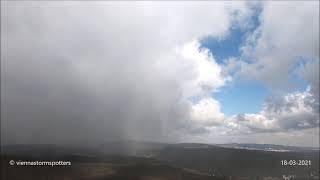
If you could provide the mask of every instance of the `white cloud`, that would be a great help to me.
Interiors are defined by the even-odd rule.
[[[319,8],[319,1],[308,1],[290,2],[290,3],[283,1],[281,2],[269,1],[262,4],[263,8],[259,19],[261,23],[254,33],[250,34],[244,47],[242,47],[244,59],[252,63],[242,62],[242,69],[239,74],[247,78],[260,80],[272,86],[284,89],[289,87],[293,88],[294,86],[289,81],[289,74],[296,69],[296,65],[301,57],[313,60],[317,65],[319,61]],[[318,74],[313,74],[314,78]]]
[[[190,128],[193,132],[195,128],[200,132],[206,131],[204,129],[209,128],[216,125],[222,124],[224,120],[224,115],[221,111],[219,102],[209,96],[211,92],[218,91],[219,87],[224,86],[226,82],[231,81],[231,76],[224,76],[222,73],[222,67],[218,65],[214,58],[208,49],[200,48],[200,44],[196,41],[191,42],[186,44],[181,47],[182,48],[177,48],[176,52],[182,56],[182,60],[184,64],[187,64],[194,69],[193,74],[193,78],[185,84],[184,88],[184,98],[198,97],[199,102],[189,102],[190,110]],[[203,129],[202,131],[198,129]]]
[[[320,91],[319,90],[320,85],[319,84],[319,69],[320,65],[319,63],[319,59],[310,62],[303,66],[298,69],[298,74],[304,79],[308,82],[310,83],[311,87],[310,93],[312,93],[318,105],[319,105],[319,95]]]
[[[231,77],[229,76],[224,77],[222,74],[222,69],[217,63],[211,54],[208,49],[202,48],[200,50],[200,45],[198,41],[193,41],[186,44],[181,48],[176,51],[183,56],[184,61],[194,68],[194,79],[189,83],[185,89],[192,92],[185,93],[189,96],[202,96],[214,91],[217,91],[219,87],[223,86],[226,82],[231,80]]]
[[[239,133],[270,132],[279,132],[291,130],[299,130],[309,128],[314,128],[319,126],[319,113],[317,109],[316,101],[313,95],[311,94],[309,88],[304,92],[294,92],[270,101],[268,101],[264,104],[263,108],[260,113],[254,114],[247,114],[237,115],[232,117],[228,120],[227,125],[231,130],[233,132]]]
[[[207,98],[201,100],[197,103],[193,105],[192,106],[191,116],[192,120],[196,121],[196,123],[198,123],[202,124],[206,126],[218,125],[223,123],[225,118],[223,112],[222,114],[220,110],[220,106],[219,102],[211,98]]]

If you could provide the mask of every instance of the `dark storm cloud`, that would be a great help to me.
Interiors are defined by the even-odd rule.
[[[4,143],[89,143],[101,142],[114,139],[140,139],[160,141],[165,140],[174,140],[179,137],[168,136],[177,129],[193,129],[189,116],[190,104],[185,100],[184,93],[186,84],[192,92],[195,86],[189,86],[198,78],[194,62],[184,64],[183,58],[176,54],[175,48],[191,41],[205,34],[220,36],[226,32],[230,23],[228,12],[220,2],[210,7],[206,2],[184,8],[173,3],[168,6],[158,6],[145,2],[121,2],[117,3],[107,2],[96,3],[40,2],[4,2],[1,7],[2,14],[1,21],[1,58],[2,62],[1,77],[2,139]],[[212,17],[209,23],[200,23],[199,27],[193,25],[201,19],[196,17]],[[187,127],[182,127],[183,121],[187,122]]]
[[[2,93],[2,121],[5,141],[17,143],[26,143],[30,142],[43,143],[49,142],[54,143],[101,141],[112,139],[131,138],[144,138],[149,139],[160,138],[164,127],[163,122],[169,119],[179,119],[168,114],[168,104],[175,104],[174,99],[179,99],[176,89],[177,84],[172,81],[162,81],[156,73],[149,72],[152,62],[142,62],[140,58],[151,58],[148,53],[149,48],[125,33],[121,34],[122,38],[113,38],[112,31],[103,24],[103,19],[97,14],[86,15],[84,10],[81,18],[76,18],[80,13],[75,11],[76,15],[70,15],[72,8],[65,10],[59,8],[27,5],[20,7],[5,7],[2,22]],[[146,53],[141,57],[141,52],[136,52],[136,48],[132,47],[132,51],[126,47],[126,41],[130,41],[131,45],[138,44]],[[145,40],[149,39],[148,34],[144,34]],[[122,24],[111,23],[109,24],[122,26]],[[138,32],[134,35],[139,36]],[[116,50],[120,52],[111,52]]]

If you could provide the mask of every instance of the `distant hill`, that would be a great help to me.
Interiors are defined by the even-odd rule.
[[[234,143],[231,143],[227,144],[214,144],[217,146],[229,148],[246,149],[250,150],[254,150],[273,151],[293,151],[298,152],[315,151],[319,151],[319,148],[311,147],[305,147],[287,146],[282,145],[266,144],[246,144]]]

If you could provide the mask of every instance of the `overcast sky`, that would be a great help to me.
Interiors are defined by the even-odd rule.
[[[32,143],[73,144],[84,143],[97,144],[112,140],[123,140],[128,139],[165,142],[244,143],[265,143],[304,146],[319,146],[319,1],[284,2],[267,1],[260,3],[240,1],[202,2],[183,1],[173,2],[122,1],[78,2],[17,2],[1,1],[1,140],[3,144]]]

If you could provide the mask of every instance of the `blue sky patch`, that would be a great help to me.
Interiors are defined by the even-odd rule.
[[[221,111],[228,116],[233,115],[240,113],[257,113],[260,111],[264,101],[268,94],[268,89],[260,83],[251,81],[244,81],[237,79],[231,84],[227,86],[222,87],[218,92],[212,93],[212,96],[220,102],[221,106]]]
[[[212,96],[216,99],[221,103],[221,111],[228,116],[241,113],[257,113],[260,111],[263,104],[268,94],[268,89],[260,83],[253,81],[245,81],[235,77],[232,83],[227,85],[223,87],[217,92],[212,93]],[[244,28],[239,26],[239,24],[235,24],[230,30],[228,34],[223,38],[220,39],[213,37],[208,36],[200,40],[201,46],[200,48],[207,48],[213,55],[215,59],[218,64],[224,64],[224,61],[232,57],[241,57],[241,47],[245,41],[248,33],[252,33],[260,25],[259,16],[262,10],[258,7],[257,7],[254,14],[251,18],[249,24]],[[191,101],[196,102],[198,98],[194,97]]]
[[[210,50],[218,64],[222,64],[224,60],[230,57],[236,57],[240,56],[240,53],[239,48],[244,40],[245,36],[245,33],[240,30],[240,28],[236,28],[231,30],[229,35],[223,39],[217,39],[213,37],[209,37],[211,36],[205,38],[200,41],[201,45],[201,48],[206,48]]]
[[[241,28],[238,24],[234,24],[231,28],[229,32],[226,36],[222,38],[218,38],[210,36],[205,37],[199,41],[201,45],[200,48],[205,48],[209,49],[209,50],[215,58],[215,59],[218,64],[222,64],[224,60],[229,58],[232,57],[237,57],[241,56],[240,46],[245,42],[248,33],[252,33],[258,26],[259,28],[260,22],[259,17],[261,12],[261,8],[257,7],[256,6],[254,14],[250,19],[248,24],[246,28]]]

